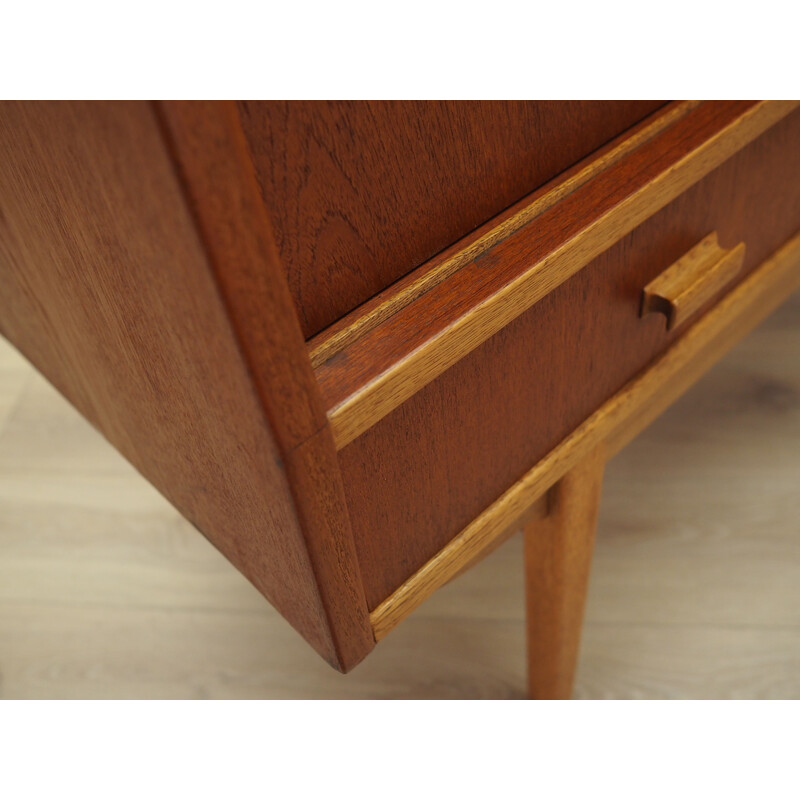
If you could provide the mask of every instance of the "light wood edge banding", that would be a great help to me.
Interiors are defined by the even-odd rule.
[[[447,582],[454,580],[466,572],[501,546],[522,528],[548,518],[550,507],[550,491],[536,499],[533,503],[524,513],[522,517],[511,522],[506,529],[495,537],[472,559],[462,564],[457,571]]]
[[[630,382],[556,447],[373,611],[370,616],[376,639],[380,639],[435,591],[469,564],[478,560],[497,538],[507,532],[571,468],[592,449],[604,442],[609,457],[617,452],[668,407],[741,338],[761,321],[800,285],[800,237],[798,233],[695,324],[648,369]]]
[[[364,432],[455,363],[496,333],[640,224],[800,105],[800,101],[763,101],[745,112],[733,122],[598,218],[496,292],[372,380],[328,412],[337,449],[341,449]]]
[[[356,314],[351,322],[333,332],[325,331],[309,340],[309,354],[313,368],[319,366],[353,342],[453,274],[499,242],[515,232],[591,179],[664,130],[699,105],[703,101],[682,101],[662,112],[656,111],[652,120],[639,130],[627,135],[609,150],[598,157],[592,158],[575,172],[542,193],[536,193],[532,201],[464,248],[459,250],[431,268],[422,267],[423,273],[409,284],[394,292],[384,301],[365,314]]]

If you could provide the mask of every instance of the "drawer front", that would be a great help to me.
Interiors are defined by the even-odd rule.
[[[660,101],[388,102],[257,102],[240,103],[240,116],[298,314],[307,338],[321,330],[496,214],[658,109]]]
[[[730,250],[743,241],[746,246],[742,269],[717,292],[719,297],[800,229],[800,111],[792,113],[642,224],[346,446],[338,453],[369,606],[373,609],[586,418],[683,333],[691,322],[713,305],[714,296],[697,307],[687,321],[668,331],[662,314],[640,315],[643,289],[714,231],[721,249]]]

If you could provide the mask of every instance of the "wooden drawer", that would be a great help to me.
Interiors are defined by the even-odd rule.
[[[687,324],[667,333],[663,315],[639,316],[643,288],[714,230],[722,247],[731,248],[743,241],[747,247],[743,266],[734,285],[800,228],[800,112],[794,112],[683,192],[505,326],[342,447],[339,456],[369,607],[375,608],[538,461],[687,329]],[[324,392],[329,391],[329,408],[335,408],[336,382],[358,369],[358,339],[316,368]],[[500,269],[514,245],[501,242],[466,267],[476,272]],[[393,317],[404,314],[421,326],[431,323],[422,310],[415,312],[412,303]],[[384,335],[379,325],[373,335]]]
[[[320,331],[451,244],[656,110],[661,101],[379,102],[254,102],[239,103],[240,117],[298,315],[306,337]]]

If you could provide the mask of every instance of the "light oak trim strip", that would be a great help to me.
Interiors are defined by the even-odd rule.
[[[471,560],[463,564],[455,575],[447,581],[454,580],[462,574],[466,572],[501,546],[522,528],[547,519],[550,512],[550,499],[552,490],[537,498],[526,511],[522,517],[511,522],[504,532],[499,534],[482,550]]]
[[[327,412],[337,449],[344,447],[470,352],[496,333],[640,224],[800,105],[800,101],[764,101],[755,105],[648,183],[633,192],[621,202],[595,219],[579,232],[522,272],[514,279],[411,352]]]
[[[555,186],[548,184],[543,191],[537,192],[528,204],[466,246],[432,266],[424,265],[420,276],[398,290],[390,290],[387,298],[366,313],[354,312],[308,341],[313,368],[319,366],[368,331],[375,327],[510,235],[515,232],[594,177],[686,115],[703,101],[683,101],[675,103],[665,111],[655,111],[654,118],[643,127],[630,134],[624,134],[619,143],[597,156],[592,157],[573,173],[564,178],[558,178]]]
[[[668,407],[734,344],[761,321],[800,285],[800,237],[798,233],[695,324],[648,369],[630,382],[538,463],[370,614],[376,639],[380,639],[467,564],[478,560],[494,541],[512,526],[569,470],[598,445],[604,443],[609,457],[617,452]]]

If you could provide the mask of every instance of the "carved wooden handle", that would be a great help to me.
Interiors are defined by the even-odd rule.
[[[640,317],[652,312],[664,313],[667,320],[667,331],[675,328],[702,306],[727,284],[741,269],[745,253],[745,244],[741,243],[728,250],[720,248],[715,230],[645,287],[642,298]]]

